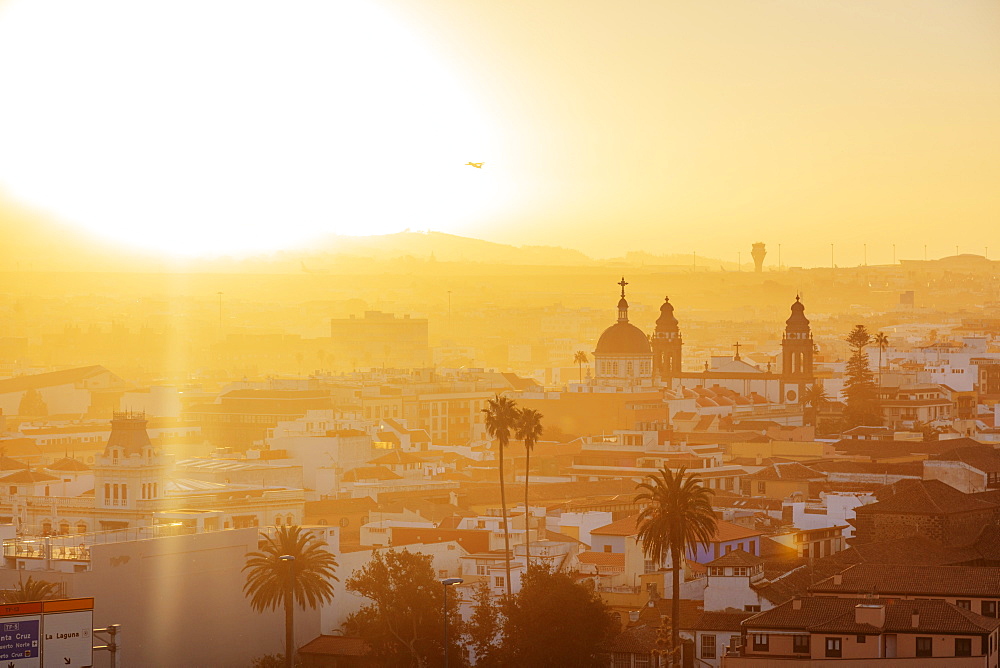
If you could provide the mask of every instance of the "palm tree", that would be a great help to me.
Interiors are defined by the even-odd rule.
[[[577,351],[574,356],[574,363],[577,363],[579,367],[579,381],[582,385],[582,365],[589,362],[586,352],[582,351]]]
[[[804,404],[810,407],[812,415],[812,425],[815,427],[818,421],[818,410],[830,400],[822,384],[815,383],[803,392],[802,396],[802,400]]]
[[[535,444],[543,431],[543,427],[541,423],[542,416],[537,410],[525,408],[518,411],[518,417],[515,426],[515,437],[523,441],[526,450],[524,506],[525,510],[526,560],[526,567],[530,565],[530,536],[528,524],[529,516],[528,493],[530,469],[530,454]]]
[[[27,581],[19,581],[17,588],[0,592],[0,602],[7,603],[18,603],[39,601],[53,599],[58,592],[59,583],[42,580],[34,580],[33,576],[29,576]]]
[[[680,578],[681,560],[689,548],[698,544],[707,545],[715,536],[717,529],[716,519],[711,504],[712,490],[703,486],[700,477],[693,473],[685,476],[685,468],[681,467],[676,473],[665,467],[656,474],[646,476],[646,480],[636,486],[641,491],[635,498],[635,502],[644,505],[637,518],[637,536],[642,543],[645,556],[657,565],[662,565],[669,552],[672,565],[671,645],[674,665],[680,665],[679,617],[680,611]]]
[[[312,609],[333,599],[333,581],[338,580],[334,574],[338,564],[333,554],[327,550],[323,542],[296,526],[283,526],[278,528],[272,537],[261,531],[261,543],[259,551],[249,553],[242,571],[249,571],[243,589],[245,595],[249,597],[252,608],[258,612],[283,606],[285,614],[285,665],[291,668],[294,649],[294,613],[293,598],[303,609],[307,604]]]
[[[873,343],[878,347],[879,355],[878,360],[879,382],[879,387],[882,387],[882,357],[884,350],[888,347],[889,341],[887,336],[882,332],[878,332],[873,339]]]
[[[486,414],[485,421],[486,429],[490,436],[498,441],[499,449],[498,456],[501,499],[502,521],[505,543],[506,592],[508,599],[511,595],[510,568],[510,553],[503,461],[504,450],[509,442],[511,430],[516,426],[518,411],[513,400],[498,393],[494,399],[487,400],[487,408],[482,410]]]

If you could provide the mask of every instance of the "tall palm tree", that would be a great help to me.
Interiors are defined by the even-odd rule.
[[[680,611],[680,572],[682,560],[688,549],[698,544],[707,545],[717,533],[717,523],[711,504],[712,490],[704,486],[696,473],[685,476],[686,469],[682,466],[676,473],[665,467],[657,473],[646,476],[645,481],[637,485],[637,490],[642,490],[635,498],[635,502],[644,505],[637,518],[637,536],[642,543],[645,556],[659,567],[669,553],[672,564],[671,646],[673,651],[672,664],[680,665],[679,617]]]
[[[879,352],[878,361],[878,369],[879,387],[882,387],[882,356],[889,343],[888,337],[883,332],[879,332],[873,337],[873,342],[877,347]]]
[[[285,665],[291,668],[294,650],[294,602],[304,609],[308,605],[312,609],[333,599],[333,581],[337,580],[335,570],[338,565],[334,556],[318,538],[296,526],[278,527],[272,537],[262,531],[260,550],[248,553],[243,571],[248,571],[243,589],[255,611],[261,612],[283,606],[285,615]]]
[[[515,426],[515,437],[523,441],[526,453],[525,472],[525,488],[524,497],[525,519],[526,553],[526,567],[530,565],[530,536],[528,524],[529,518],[528,494],[530,469],[530,455],[536,442],[543,432],[543,427],[541,423],[542,415],[537,410],[525,408],[518,411],[518,417]]]
[[[577,351],[574,356],[574,363],[577,363],[579,367],[579,381],[582,385],[582,365],[589,362],[586,352],[582,351]]]
[[[821,407],[829,401],[829,398],[825,391],[823,385],[818,382],[807,388],[802,394],[802,400],[804,404],[810,407],[810,411],[812,415],[812,424],[815,428],[818,420],[818,412]]]
[[[515,428],[518,412],[515,401],[498,393],[495,397],[487,401],[487,408],[482,410],[485,414],[485,424],[487,431],[491,437],[497,440],[499,448],[498,457],[502,518],[505,546],[506,591],[508,599],[511,595],[510,568],[510,551],[504,476],[504,450],[508,445],[512,429]]]
[[[14,589],[0,591],[0,602],[7,603],[17,603],[39,601],[53,599],[58,592],[59,583],[42,580],[34,580],[33,576],[29,576],[27,581],[19,581],[18,586]]]

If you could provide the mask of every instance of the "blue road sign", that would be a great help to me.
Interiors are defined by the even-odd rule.
[[[0,661],[10,661],[19,659],[34,658],[39,656],[40,648],[39,619],[36,617],[32,619],[0,619]]]

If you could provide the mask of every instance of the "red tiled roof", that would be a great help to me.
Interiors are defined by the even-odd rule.
[[[625,553],[620,553],[589,551],[584,551],[578,554],[579,561],[584,564],[592,564],[596,566],[602,566],[619,567],[624,570],[625,564]]]
[[[332,656],[367,656],[370,651],[368,644],[361,638],[327,635],[320,635],[298,649],[301,654]]]
[[[894,595],[968,597],[994,597],[1000,593],[1000,567],[959,566],[935,566],[904,564],[858,564],[841,573],[841,584],[836,584],[834,578],[829,578],[818,583],[810,589],[815,592]]]
[[[634,514],[630,516],[595,529],[590,532],[593,535],[631,536],[636,534],[638,530],[637,526],[638,514]]]

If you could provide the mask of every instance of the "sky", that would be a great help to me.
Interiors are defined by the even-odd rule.
[[[638,249],[656,254],[691,253],[749,262],[750,244],[761,240],[788,265],[887,263],[897,258],[937,257],[962,252],[1000,256],[1000,116],[1000,4],[993,0],[950,2],[911,0],[594,1],[588,0],[386,0],[288,3],[222,2],[0,0],[0,198],[101,236],[181,254],[269,249],[307,244],[324,234],[373,234],[427,228],[520,245],[561,245],[603,258]]]

